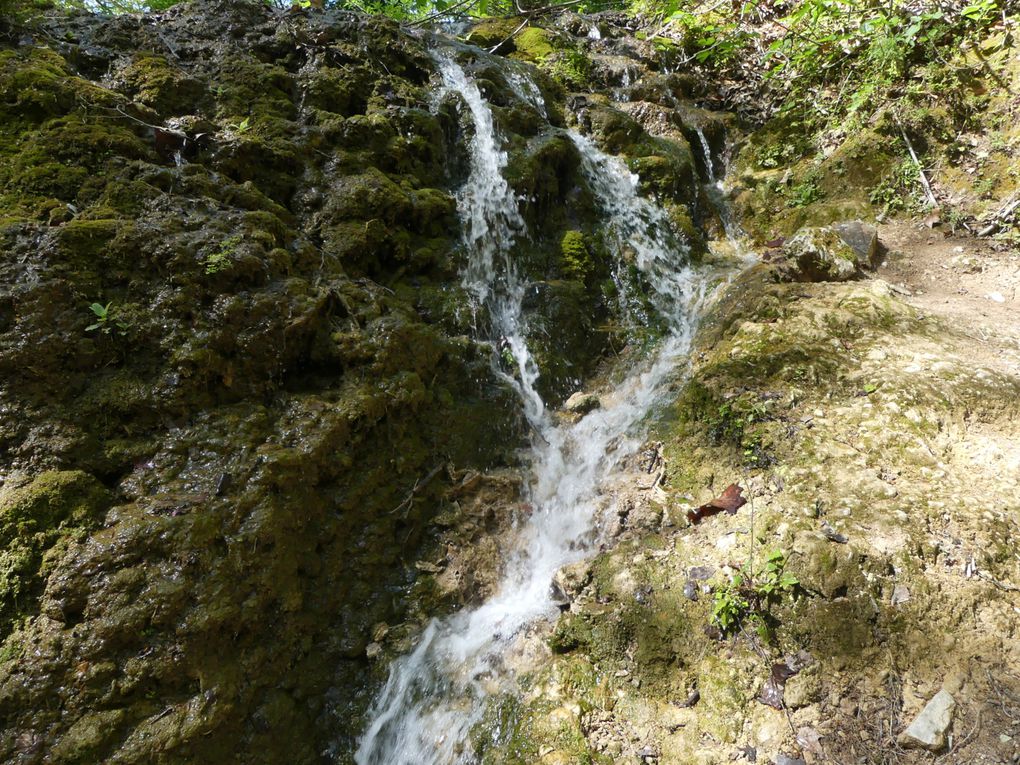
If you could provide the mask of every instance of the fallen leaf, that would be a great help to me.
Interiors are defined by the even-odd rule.
[[[742,496],[742,489],[736,484],[731,484],[716,498],[698,508],[687,512],[687,519],[693,524],[697,524],[703,519],[724,511],[732,515],[748,501]]]
[[[764,685],[758,699],[762,703],[780,710],[785,709],[784,696],[784,691],[787,680],[797,673],[785,663],[773,664],[769,678]]]

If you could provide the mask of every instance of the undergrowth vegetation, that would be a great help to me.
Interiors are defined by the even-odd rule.
[[[953,97],[949,58],[954,50],[986,35],[993,27],[1006,24],[1008,0],[893,0],[889,2],[849,2],[845,0],[806,0],[798,2],[724,4],[709,2],[638,0],[637,10],[653,21],[656,36],[670,37],[683,45],[686,60],[725,72],[741,80],[739,90],[765,96],[758,105],[744,104],[748,109],[781,114],[808,111],[813,121],[860,122],[890,94],[890,87],[903,90],[893,95]]]

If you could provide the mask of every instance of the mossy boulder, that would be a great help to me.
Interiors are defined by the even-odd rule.
[[[520,26],[520,20],[511,17],[504,19],[487,19],[474,24],[466,36],[466,41],[481,48],[489,50],[500,46],[495,52],[505,55],[516,51],[516,43],[513,32]]]
[[[80,540],[98,525],[111,501],[111,495],[93,476],[81,471],[48,471],[19,486],[10,481],[0,489],[0,545],[4,550],[0,557],[0,637],[5,638],[22,615],[34,616],[34,598],[38,596],[44,576],[53,565],[59,547],[71,540]]]
[[[783,245],[782,256],[785,260],[777,267],[783,277],[795,281],[844,281],[861,276],[864,272],[877,266],[880,253],[876,235],[873,229],[866,229],[861,223],[845,223],[833,227],[801,229],[797,234]]]
[[[137,56],[117,74],[124,80],[125,92],[140,103],[154,110],[161,115],[171,115],[195,113],[202,109],[206,95],[206,89],[200,81],[178,68],[171,65],[165,57],[157,55],[146,55],[142,54]]]
[[[561,268],[564,274],[570,278],[583,282],[593,273],[594,267],[591,254],[581,231],[572,230],[564,233],[560,244]]]

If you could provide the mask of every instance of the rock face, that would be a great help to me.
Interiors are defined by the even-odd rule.
[[[11,37],[22,44],[0,49],[0,380],[0,473],[0,762],[151,762],[156,750],[163,762],[315,762],[340,736],[365,680],[372,625],[404,614],[408,572],[450,485],[451,470],[504,463],[517,433],[510,395],[491,375],[488,352],[469,339],[456,278],[457,221],[446,168],[459,162],[455,106],[433,111],[428,86],[433,66],[424,44],[401,35],[395,24],[344,14],[279,17],[258,3],[214,2],[179,6],[159,20],[56,15]]]
[[[924,748],[930,751],[938,751],[945,747],[947,731],[952,723],[956,703],[952,695],[942,688],[926,705],[899,737],[899,743],[906,747]]]
[[[473,339],[487,317],[473,316],[459,279],[459,228],[454,194],[467,168],[465,109],[456,94],[436,103],[436,74],[428,40],[406,34],[392,21],[339,12],[276,13],[264,3],[219,0],[180,5],[158,17],[47,14],[34,28],[5,30],[0,59],[0,426],[0,762],[308,763],[348,753],[373,681],[367,659],[405,644],[415,630],[406,614],[425,615],[489,585],[466,557],[414,567],[424,548],[436,562],[439,527],[485,551],[483,535],[502,522],[480,512],[451,520],[454,509],[472,507],[464,473],[511,465],[521,435],[511,391],[491,370],[491,349]],[[515,264],[534,284],[528,307],[543,391],[555,405],[608,353],[622,305],[574,144],[556,130],[567,118],[565,85],[584,89],[585,55],[568,34],[533,31],[515,57],[545,67],[532,73],[545,105],[520,95],[505,63],[474,50],[463,63],[482,84],[509,154],[508,176],[530,230]],[[643,177],[674,208],[677,240],[690,236],[697,210],[690,186],[667,178],[694,178],[694,165],[683,137],[657,138],[603,100],[585,119],[600,143],[644,161]],[[514,482],[506,480],[488,508],[512,506]],[[641,278],[625,273],[632,308],[640,313]],[[394,625],[382,639],[372,629],[382,621]]]
[[[591,576],[560,618],[549,639],[554,661],[534,674],[531,687],[551,689],[530,703],[534,713],[572,701],[587,710],[579,719],[590,731],[575,760],[652,744],[663,764],[732,762],[735,752],[753,752],[758,763],[839,757],[848,762],[876,762],[895,749],[912,765],[931,761],[928,749],[944,746],[950,723],[948,693],[956,700],[955,757],[974,763],[993,750],[1004,763],[1014,756],[1014,743],[998,741],[1014,715],[992,711],[1005,691],[1020,698],[1020,624],[1009,588],[1020,586],[1015,551],[1020,443],[1020,377],[1016,361],[1018,323],[983,318],[980,332],[932,320],[903,301],[880,279],[833,283],[778,283],[769,265],[757,264],[734,279],[699,328],[691,376],[651,437],[661,444],[665,523],[651,529],[634,525],[590,562]],[[722,597],[731,598],[733,577],[751,571],[759,583],[774,551],[783,552],[784,572],[797,578],[796,592],[776,596],[744,634],[721,636],[716,615]],[[733,515],[721,513],[689,526],[683,516],[737,481],[750,501]],[[786,681],[783,710],[757,702],[777,663],[800,672]],[[897,745],[890,715],[906,724],[931,700]],[[683,705],[696,688],[700,699],[694,707]]]

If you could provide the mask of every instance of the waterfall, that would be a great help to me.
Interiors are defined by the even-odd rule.
[[[526,227],[514,195],[503,175],[507,162],[507,153],[499,147],[492,113],[477,85],[449,55],[434,50],[433,55],[443,81],[441,94],[459,93],[469,109],[474,127],[469,147],[470,161],[469,177],[457,194],[458,213],[461,221],[463,246],[469,258],[463,275],[463,284],[477,304],[488,308],[493,326],[503,344],[508,347],[518,368],[519,377],[510,379],[522,399],[525,415],[531,425],[541,431],[545,428],[545,405],[535,387],[539,372],[525,340],[526,324],[522,309],[526,286],[509,256],[516,237],[525,233]],[[520,82],[526,76],[516,70],[517,87],[531,99],[538,90],[533,82],[529,89]]]
[[[709,183],[715,184],[716,179],[711,149],[704,132],[701,127],[696,127],[695,129],[699,139],[703,153]]]
[[[706,169],[707,181],[703,186],[707,200],[721,223],[729,245],[734,254],[748,261],[753,261],[756,256],[751,252],[747,250],[745,241],[746,235],[734,217],[730,208],[726,201],[726,194],[722,178],[717,177],[710,145],[702,128],[696,126],[695,131],[698,137],[703,154]],[[723,161],[723,171],[725,175],[725,161]]]
[[[629,256],[648,284],[650,301],[667,322],[668,333],[654,354],[637,365],[595,411],[572,423],[559,423],[549,416],[535,388],[538,372],[527,346],[522,300],[527,285],[516,272],[510,257],[514,241],[527,233],[516,201],[502,174],[508,159],[499,144],[491,110],[476,85],[450,55],[440,51],[434,55],[446,91],[461,94],[475,126],[470,143],[470,174],[457,196],[467,262],[462,279],[475,300],[489,309],[494,330],[509,345],[518,366],[517,391],[534,432],[526,499],[535,510],[511,544],[501,581],[493,596],[481,605],[429,622],[413,651],[391,663],[388,679],[370,711],[370,721],[354,758],[359,765],[447,765],[476,762],[468,735],[485,713],[486,701],[502,691],[513,689],[512,655],[515,642],[538,620],[552,620],[558,612],[549,585],[558,568],[590,555],[598,534],[600,486],[624,458],[634,453],[643,441],[638,426],[652,408],[661,386],[683,360],[690,345],[694,308],[701,298],[701,280],[689,267],[686,248],[672,237],[665,212],[638,194],[637,179],[620,160],[601,153],[585,136],[569,133],[580,154],[583,172],[600,206],[608,241],[621,263]]]

